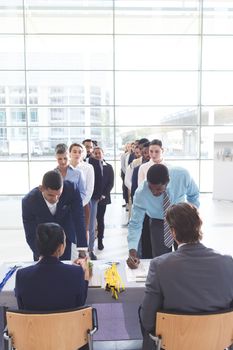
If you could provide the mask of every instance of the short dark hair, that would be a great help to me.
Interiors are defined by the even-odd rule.
[[[36,241],[38,249],[40,255],[45,256],[51,256],[56,251],[60,244],[64,244],[64,234],[63,229],[59,224],[55,223],[42,223],[37,226],[36,235]]]
[[[63,180],[61,175],[59,171],[55,170],[51,170],[51,171],[46,172],[43,177],[42,182],[42,186],[45,188],[49,188],[53,190],[58,190],[62,187],[63,183]]]
[[[170,228],[174,228],[176,234],[176,238],[178,242],[183,243],[193,243],[198,241],[202,239],[202,230],[201,232],[202,221],[199,215],[197,208],[192,204],[183,202],[184,203],[180,203],[173,205],[167,209],[166,218],[168,224],[169,224]]]
[[[83,144],[86,142],[92,142],[93,143],[92,139],[86,139],[82,141],[82,145]]]
[[[143,144],[143,148],[147,147],[148,148],[150,144],[149,140],[148,142],[147,142]]]
[[[161,164],[153,164],[149,169],[147,173],[147,181],[152,184],[162,184],[164,185],[168,183],[169,181],[169,174],[168,169],[165,165]]]
[[[66,144],[62,143],[58,144],[57,144],[55,148],[55,154],[63,154],[67,152],[68,148],[68,146]]]
[[[150,141],[146,138],[142,138],[138,140],[138,144],[140,145],[143,144],[147,142],[148,142]]]
[[[150,142],[149,146],[156,145],[157,145],[162,148],[162,141],[158,139],[154,139]]]

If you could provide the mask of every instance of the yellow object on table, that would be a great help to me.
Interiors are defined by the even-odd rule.
[[[125,288],[121,278],[117,269],[116,263],[113,263],[112,266],[107,269],[104,274],[105,279],[106,283],[105,290],[107,291],[111,291],[112,295],[112,296],[114,299],[118,299],[118,297],[119,293],[125,290]]]

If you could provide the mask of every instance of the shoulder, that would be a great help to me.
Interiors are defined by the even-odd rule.
[[[32,201],[39,196],[41,192],[40,191],[38,187],[37,187],[33,189],[27,194],[23,197],[22,202],[25,202]]]

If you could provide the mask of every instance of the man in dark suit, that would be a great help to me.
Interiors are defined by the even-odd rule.
[[[94,152],[93,152],[95,159],[99,160],[101,165],[102,171],[102,188],[101,197],[98,203],[97,212],[97,218],[98,240],[98,247],[99,251],[104,249],[103,241],[105,224],[104,223],[104,217],[106,210],[106,206],[111,203],[111,200],[110,193],[113,187],[114,183],[114,173],[113,168],[110,163],[105,162],[104,157],[104,153],[102,148],[98,146],[94,148]]]
[[[93,193],[91,199],[89,203],[90,209],[89,235],[89,242],[88,246],[89,254],[91,260],[96,260],[97,258],[94,252],[95,230],[95,228],[97,212],[98,201],[99,201],[101,197],[102,185],[102,174],[100,165],[100,161],[96,159],[92,156],[93,152],[93,142],[91,139],[87,139],[82,142],[86,149],[87,153],[86,162],[87,162],[93,166],[94,170],[94,188]]]
[[[66,248],[64,253],[61,257],[61,260],[71,260],[71,249],[77,246],[81,255],[85,255],[82,250],[87,247],[86,235],[84,219],[84,213],[80,194],[76,184],[69,181],[63,181],[60,173],[54,170],[48,172],[43,176],[42,185],[31,190],[22,200],[22,215],[24,228],[27,242],[33,252],[34,260],[38,260],[39,256],[35,242],[37,225],[41,223],[54,222],[62,226],[66,236]]]
[[[153,333],[155,328],[156,312],[159,310],[165,310],[183,312],[207,312],[223,310],[233,306],[233,260],[231,256],[223,255],[207,247],[200,243],[202,236],[201,228],[202,222],[195,206],[187,203],[179,203],[168,208],[166,218],[174,239],[178,245],[178,249],[174,252],[165,254],[153,259],[150,264],[149,272],[147,277],[145,294],[140,312],[143,335],[143,350],[148,350],[153,348],[152,341],[148,336],[149,332]]]

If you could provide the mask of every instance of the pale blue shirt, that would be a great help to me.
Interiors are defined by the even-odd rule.
[[[80,169],[71,167],[72,166],[68,166],[66,175],[64,178],[64,180],[68,180],[77,184],[82,200],[85,198],[86,194],[86,187],[84,175],[82,171]]]
[[[147,179],[140,184],[135,193],[132,208],[131,216],[128,227],[128,249],[137,249],[141,234],[143,222],[146,213],[151,218],[159,219],[163,220],[164,216],[163,205],[163,193],[159,196],[154,196],[148,186]],[[187,170],[180,167],[168,167],[170,180],[166,191],[170,199],[171,204],[187,201],[193,204],[197,207],[199,207],[199,189]]]

